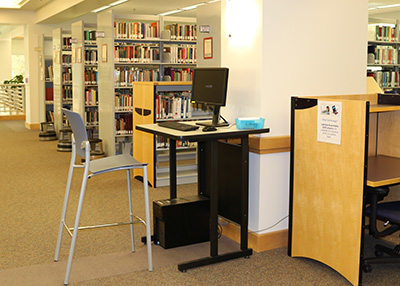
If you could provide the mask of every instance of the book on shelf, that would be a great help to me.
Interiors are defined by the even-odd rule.
[[[398,42],[399,40],[399,32],[397,26],[391,25],[387,25],[377,24],[375,25],[369,25],[368,28],[368,41],[379,41]]]
[[[97,50],[91,49],[86,49],[88,50],[84,50],[84,58],[85,64],[87,64],[94,65],[98,63]]]
[[[129,135],[133,134],[133,121],[132,114],[116,114],[115,122],[116,130],[116,134],[119,135]]]
[[[197,62],[197,47],[194,45],[179,44],[177,45],[169,45],[164,47],[164,53],[170,54],[169,55],[170,59],[170,63],[196,64]]]
[[[51,65],[47,65],[45,69],[45,79],[48,81],[53,81],[54,75],[53,70],[53,66]]]
[[[156,148],[160,150],[161,149],[169,149],[169,139],[162,136],[157,135],[155,136],[156,144]],[[189,148],[193,148],[197,146],[196,142],[192,142],[185,140],[176,140],[176,147],[179,148],[185,148],[183,147]]]
[[[98,118],[98,111],[94,111],[86,110],[86,122],[87,126],[97,126],[99,121]]]
[[[114,78],[116,87],[128,87],[132,86],[133,82],[144,81],[160,81],[160,76],[158,68],[152,68],[132,67],[124,66],[122,67],[116,67],[114,70]]]
[[[114,50],[114,55],[115,63],[152,63],[160,60],[159,51],[159,46],[156,44],[139,43],[137,44],[121,44],[115,45]]]
[[[133,109],[132,93],[128,90],[124,90],[126,91],[119,91],[115,92],[115,111],[124,111],[131,112]]]
[[[53,111],[46,111],[46,122],[54,122],[54,116]]]
[[[193,106],[191,102],[190,93],[186,92],[161,92],[156,95],[155,101],[156,100],[156,120],[169,119],[187,119],[192,117]]]
[[[374,61],[375,64],[398,64],[398,49],[392,46],[380,45],[372,45],[368,46],[368,57],[369,61],[375,60]]]
[[[165,27],[166,30],[170,30],[171,32],[171,39],[174,40],[196,40],[197,38],[197,30],[196,25],[188,24],[183,24],[174,23],[170,24],[167,24]]]
[[[97,67],[85,67],[84,77],[85,85],[97,85],[98,79],[98,72]]]
[[[373,71],[375,72],[370,72],[366,75],[373,76],[378,84],[381,88],[397,88],[400,86],[399,83],[399,76],[400,76],[398,71]]]
[[[140,39],[155,38],[159,37],[159,26],[158,22],[147,23],[141,22],[120,22],[114,21],[114,37],[117,39]]]
[[[98,93],[97,89],[93,88],[88,88],[86,89],[85,90],[85,105],[92,106],[97,106],[98,104]]]
[[[53,101],[54,95],[53,88],[51,87],[46,87],[45,90],[45,100],[48,101]]]
[[[193,69],[189,68],[180,68],[170,67],[166,67],[164,70],[164,76],[170,76],[171,81],[192,81],[193,79]]]

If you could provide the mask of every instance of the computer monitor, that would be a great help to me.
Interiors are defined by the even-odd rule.
[[[192,94],[192,101],[198,103],[202,103],[209,107],[213,110],[213,115],[212,122],[205,122],[197,123],[195,124],[206,126],[226,126],[229,124],[225,122],[219,122],[220,112],[220,107],[225,106],[226,102],[227,92],[228,78],[229,68],[196,68],[193,73]]]

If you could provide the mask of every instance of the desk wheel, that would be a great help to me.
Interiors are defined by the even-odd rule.
[[[250,259],[250,256],[244,256],[245,259]]]
[[[188,271],[185,269],[179,270],[181,273],[186,273]]]

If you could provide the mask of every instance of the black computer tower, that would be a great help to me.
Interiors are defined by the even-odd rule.
[[[203,196],[195,195],[196,196],[191,196],[173,199],[158,200],[153,202],[153,212],[154,216],[153,220],[154,224],[154,235],[155,243],[159,243],[165,249],[197,243],[209,241],[209,199]]]

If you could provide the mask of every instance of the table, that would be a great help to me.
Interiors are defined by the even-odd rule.
[[[200,129],[193,131],[180,131],[161,127],[156,124],[146,124],[142,125],[137,125],[135,129],[156,135],[163,136],[169,139],[170,143],[169,165],[170,169],[170,198],[173,199],[177,197],[177,187],[176,146],[176,140],[185,140],[193,142],[198,142],[198,190],[199,194],[204,193],[206,174],[204,170],[204,152],[210,152],[209,156],[210,160],[207,174],[211,174],[211,178],[207,178],[211,182],[209,191],[210,197],[210,256],[203,258],[179,264],[178,269],[183,272],[188,269],[220,262],[241,257],[249,257],[252,253],[252,249],[248,248],[248,167],[249,153],[248,138],[250,134],[254,134],[269,133],[269,128],[245,130],[238,130],[236,126],[220,127],[216,131],[204,132]],[[240,139],[241,153],[241,162],[242,166],[241,203],[242,208],[240,217],[241,219],[240,225],[241,229],[240,242],[240,250],[224,254],[218,254],[218,235],[217,231],[218,225],[218,192],[216,175],[218,171],[218,140],[224,139]],[[209,148],[204,148],[207,141]]]

